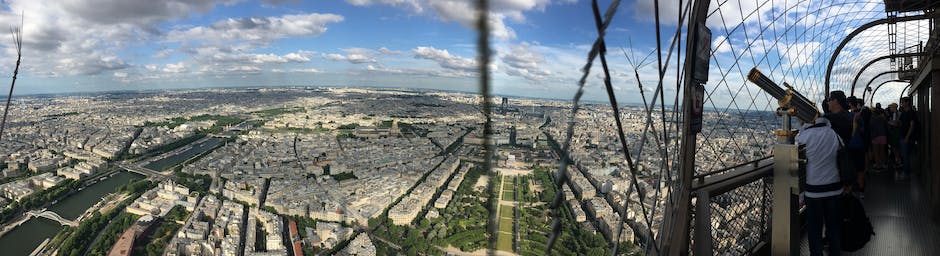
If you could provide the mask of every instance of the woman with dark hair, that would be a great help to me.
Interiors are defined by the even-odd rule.
[[[869,126],[872,148],[872,153],[874,164],[874,169],[881,170],[884,168],[886,160],[887,136],[887,120],[884,109],[876,108],[871,118]]]

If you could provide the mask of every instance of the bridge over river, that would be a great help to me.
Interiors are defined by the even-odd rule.
[[[58,214],[52,211],[44,209],[42,210],[34,210],[27,212],[27,216],[31,217],[41,217],[56,221],[63,225],[74,227],[77,227],[80,220],[70,220],[62,217]]]

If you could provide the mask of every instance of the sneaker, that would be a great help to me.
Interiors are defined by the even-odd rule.
[[[858,198],[860,199],[864,199],[865,197],[864,192],[859,192],[858,194]]]

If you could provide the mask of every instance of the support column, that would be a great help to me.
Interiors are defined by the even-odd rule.
[[[937,64],[931,73],[931,80],[928,88],[924,89],[927,101],[927,104],[923,104],[925,107],[918,111],[925,111],[925,116],[929,119],[922,122],[927,126],[922,134],[925,138],[921,142],[926,144],[923,148],[925,151],[922,169],[925,173],[924,177],[929,181],[927,186],[934,220],[940,221],[940,165],[932,159],[940,159],[940,70]]]
[[[791,117],[787,115],[787,109],[780,108],[777,112],[783,119],[782,129],[777,131],[778,141],[774,146],[773,200],[771,234],[771,255],[799,255],[800,233],[798,213],[799,203],[799,188],[800,150],[798,145],[793,144],[794,135],[790,126]]]

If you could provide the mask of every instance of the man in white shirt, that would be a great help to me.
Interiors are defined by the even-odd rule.
[[[841,219],[841,195],[844,191],[838,168],[837,157],[838,151],[842,144],[841,139],[831,127],[828,118],[817,118],[814,124],[805,124],[796,137],[795,143],[805,146],[807,160],[806,167],[806,190],[804,194],[806,206],[808,237],[811,255],[822,255],[823,246],[822,241],[822,230],[824,225],[829,242],[829,256],[839,255],[841,246],[840,241],[841,235],[840,231]]]

